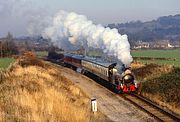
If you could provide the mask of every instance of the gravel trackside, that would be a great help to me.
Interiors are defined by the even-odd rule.
[[[118,95],[110,91],[97,83],[91,79],[74,71],[70,69],[59,66],[62,71],[62,75],[63,75],[67,78],[73,82],[79,87],[91,98],[93,97],[96,98],[98,106],[98,110],[99,110],[109,118],[110,120],[120,122],[143,122],[152,122],[156,121],[155,119],[144,112],[140,110],[136,107],[127,101],[122,98]]]

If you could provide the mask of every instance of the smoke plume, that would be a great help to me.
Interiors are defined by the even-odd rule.
[[[132,61],[132,57],[130,54],[130,45],[127,38],[127,35],[121,35],[119,34],[117,29],[104,28],[103,26],[93,24],[93,22],[89,20],[83,15],[79,15],[73,12],[69,13],[65,11],[60,11],[52,18],[52,22],[49,25],[49,26],[45,28],[42,34],[44,38],[50,38],[56,45],[57,43],[59,47],[64,47],[64,43],[69,43],[69,42],[74,45],[85,45],[88,47],[94,47],[103,49],[104,53],[115,56],[116,57],[126,65],[129,66]]]

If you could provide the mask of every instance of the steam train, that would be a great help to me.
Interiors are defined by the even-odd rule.
[[[138,88],[138,86],[135,79],[133,74],[129,68],[125,68],[125,67],[122,62],[117,68],[117,63],[91,57],[84,56],[82,55],[68,54],[64,54],[63,61],[63,63],[65,66],[73,68],[74,70],[79,69],[82,74],[86,73],[90,73],[95,75],[100,78],[106,81],[113,86],[114,89],[120,93],[129,93],[136,92]]]

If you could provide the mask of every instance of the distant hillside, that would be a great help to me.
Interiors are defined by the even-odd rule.
[[[108,27],[113,28],[117,28],[120,33],[123,34],[127,34],[131,42],[134,41],[142,40],[145,41],[154,41],[166,39],[173,41],[180,41],[180,14],[178,14],[173,16],[171,15],[169,16],[165,16],[161,17],[156,20],[149,21],[147,22],[135,21],[126,23],[118,24],[109,24]]]

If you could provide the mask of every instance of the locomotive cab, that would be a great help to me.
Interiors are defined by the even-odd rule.
[[[121,84],[120,83],[120,77],[121,79],[119,72],[118,74],[118,70],[116,68],[112,68],[114,69],[111,69],[112,74],[112,78],[111,78],[113,83],[117,85]]]

